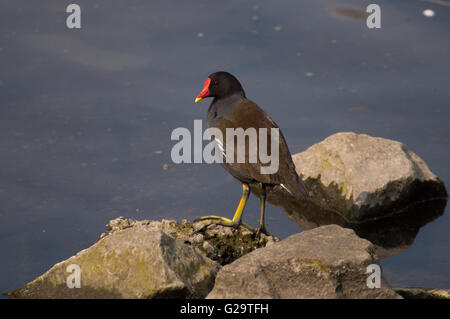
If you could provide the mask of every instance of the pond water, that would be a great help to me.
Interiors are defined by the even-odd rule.
[[[298,153],[338,131],[352,131],[401,141],[421,157],[446,185],[450,185],[450,91],[448,87],[450,80],[450,3],[446,1],[377,1],[381,8],[381,29],[367,29],[364,10],[373,1],[192,1],[76,1],[82,9],[82,29],[67,29],[66,24],[66,3],[59,1],[16,1],[0,2],[0,249],[2,253],[0,268],[0,292],[22,286],[61,261],[95,243],[109,220],[122,215],[139,219],[188,219],[211,214],[232,216],[241,194],[241,185],[218,164],[174,164],[171,159],[171,131],[178,127],[192,128],[195,119],[205,119],[209,101],[193,103],[208,74],[220,70],[230,71],[240,79],[248,96],[268,112],[282,129],[292,153]],[[448,206],[443,216],[421,228],[410,248],[382,262],[384,274],[392,285],[450,288],[450,219]],[[278,208],[267,205],[267,226],[271,232],[283,238],[302,230]],[[243,220],[256,226],[259,218],[259,200],[251,196]],[[425,9],[432,9],[436,15],[427,18],[423,13]]]

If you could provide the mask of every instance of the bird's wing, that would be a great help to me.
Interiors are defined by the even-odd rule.
[[[267,184],[283,184],[290,175],[296,175],[294,165],[287,145],[283,135],[274,121],[260,108],[253,102],[248,100],[244,100],[235,106],[227,119],[222,118],[217,121],[217,127],[221,130],[224,137],[222,143],[226,151],[226,129],[230,128],[234,129],[241,128],[245,131],[250,128],[254,128],[258,134],[256,146],[257,148],[257,159],[255,163],[250,162],[249,154],[250,155],[248,143],[249,139],[246,139],[245,156],[245,163],[237,163],[238,144],[236,137],[234,143],[234,158],[233,163],[227,163],[227,169],[231,174],[239,179],[244,178]],[[260,128],[267,128],[267,152],[263,152],[268,155],[272,154],[271,147],[272,128],[278,129],[279,154],[278,159],[278,170],[272,173],[262,173],[262,167],[268,167],[269,163],[262,163],[260,159],[259,141],[260,137]]]

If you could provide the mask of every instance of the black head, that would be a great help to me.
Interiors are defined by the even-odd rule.
[[[245,98],[245,93],[239,81],[231,73],[220,71],[222,72],[216,72],[209,75],[202,90],[196,98],[195,103],[207,97],[213,97],[217,99],[221,99],[236,94],[240,95]]]

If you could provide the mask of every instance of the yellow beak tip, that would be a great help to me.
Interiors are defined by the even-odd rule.
[[[200,102],[198,101],[202,100],[202,98],[198,97],[195,99],[195,103]]]

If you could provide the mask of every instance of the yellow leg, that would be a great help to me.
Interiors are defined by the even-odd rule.
[[[265,187],[262,183],[260,201],[261,214],[260,217],[260,223],[257,229],[256,234],[258,236],[262,233],[267,234],[265,235],[270,235],[267,230],[266,228],[265,221],[265,206],[266,194]]]
[[[210,220],[212,224],[213,223],[222,225],[227,226],[232,226],[236,227],[242,224],[241,220],[242,216],[250,191],[249,187],[247,184],[243,183],[243,193],[238,206],[232,220],[229,219],[224,217],[212,215],[201,217],[195,220],[197,221],[208,220]]]
[[[246,184],[244,184],[242,185],[243,189],[243,193],[238,206],[232,220],[233,223],[237,223],[240,224],[242,216],[247,200],[249,196],[250,192],[249,186]]]

